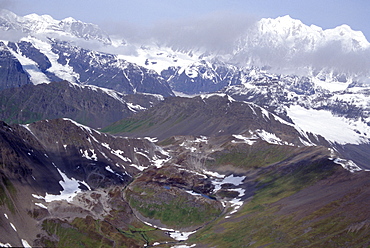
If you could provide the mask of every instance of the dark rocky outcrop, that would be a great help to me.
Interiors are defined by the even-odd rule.
[[[24,70],[21,64],[11,53],[4,43],[0,41],[0,90],[8,88],[17,87],[28,84],[31,84],[28,74]]]

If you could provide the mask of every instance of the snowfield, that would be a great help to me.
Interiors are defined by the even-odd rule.
[[[335,116],[329,111],[323,110],[307,109],[300,106],[294,105],[287,108],[288,115],[299,128],[306,132],[321,136],[333,143],[337,143],[342,145],[347,144],[358,144],[369,143],[370,133],[370,127],[365,123],[360,120],[354,121],[343,117]]]

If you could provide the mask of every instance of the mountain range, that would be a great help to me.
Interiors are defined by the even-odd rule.
[[[163,39],[133,42],[128,38],[110,35],[98,26],[73,19],[55,20],[50,16],[33,14],[22,17],[6,10],[0,11],[0,247],[29,246],[52,247],[237,247],[369,247],[369,185],[370,155],[369,43],[361,32],[352,30],[347,24],[326,31],[314,25],[308,26],[287,16],[271,19],[266,18],[252,24],[225,47],[190,46],[185,42]]]

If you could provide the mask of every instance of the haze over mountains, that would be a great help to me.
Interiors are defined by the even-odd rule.
[[[369,85],[370,45],[362,33],[345,25],[328,30],[306,25],[287,16],[271,19],[253,20],[228,17],[223,20],[215,16],[180,24],[185,28],[180,30],[177,25],[163,27],[143,37],[109,35],[96,25],[69,18],[60,21],[46,15],[19,16],[3,9],[0,14],[0,116],[1,122],[0,159],[0,247],[14,246],[123,247],[240,247],[246,244],[252,247],[269,246],[294,247],[315,246],[338,247],[363,247],[369,245],[368,176],[370,156],[370,89]]]

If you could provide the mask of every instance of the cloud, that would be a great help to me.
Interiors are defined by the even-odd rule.
[[[204,17],[196,18],[192,20],[182,20],[174,22],[162,22],[155,25],[152,30],[152,36],[159,40],[159,42],[180,50],[187,50],[197,48],[212,52],[229,53],[234,49],[235,43],[241,35],[245,34],[251,27],[253,27],[257,20],[250,16],[232,13],[230,12],[215,12]]]
[[[176,50],[187,51],[196,49],[209,52],[226,53],[232,52],[237,39],[255,24],[257,19],[249,15],[237,14],[230,12],[214,12],[202,17],[196,17],[192,19],[168,20],[162,20],[155,23],[148,27],[142,27],[125,23],[109,25],[109,24],[102,25],[107,27],[108,32],[122,35],[130,43],[146,43],[150,41],[159,45],[169,46]]]
[[[26,36],[25,33],[22,32],[18,30],[7,30],[9,31],[0,30],[0,36],[2,40],[5,40],[13,42],[18,42],[21,38]]]
[[[299,54],[298,54],[289,62],[294,66],[311,66],[317,70],[324,68],[332,69],[334,73],[342,74],[341,73],[357,75],[369,75],[370,61],[370,49],[352,50],[347,50],[345,45],[338,41],[329,41],[329,42],[317,48],[316,50]]]

